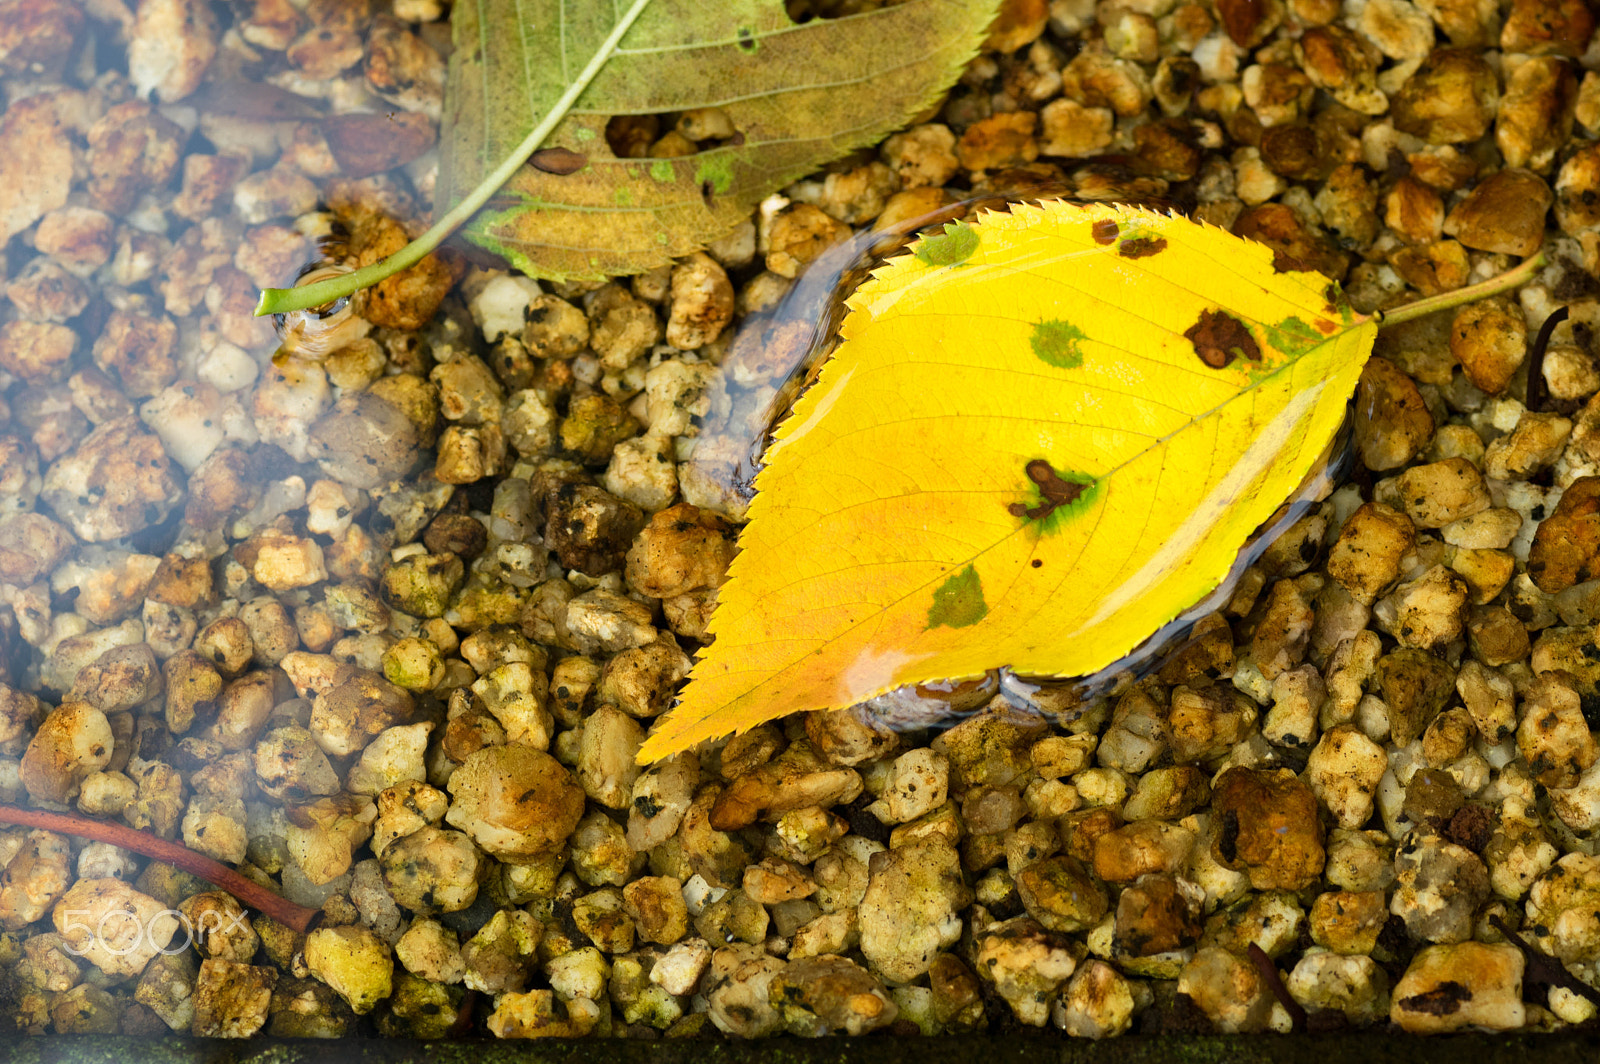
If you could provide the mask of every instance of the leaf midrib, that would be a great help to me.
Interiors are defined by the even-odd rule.
[[[1164,436],[1148,437],[1150,441],[1146,446],[1126,458],[1096,478],[1098,482],[1110,482],[1111,478],[1128,466],[1161,447],[1165,446],[1184,432],[1218,414],[1233,402],[1253,394],[1262,386],[1282,372],[1292,368],[1302,360],[1330,345],[1337,343],[1360,325],[1327,338],[1321,343],[1287,359],[1283,364],[1207,410],[1188,416],[1186,420]],[[830,443],[862,433],[922,419],[915,418],[879,422],[838,434]],[[876,498],[833,508],[829,513],[841,513],[859,507],[870,505],[880,499]],[[980,552],[965,560],[968,565],[988,551],[1006,541],[1008,535],[983,548]],[[863,373],[863,377],[894,368],[894,366],[876,366]],[[995,416],[1004,417],[1008,415],[964,415],[976,421]],[[754,486],[758,496],[762,487],[759,474]],[[791,537],[773,545],[779,547],[791,541]],[[1024,530],[1031,526],[1024,524],[1017,531]],[[1028,418],[1024,420],[1036,422],[1042,419]],[[1112,349],[1128,353],[1125,349],[1113,347]],[[761,473],[765,473],[771,466],[764,466]],[[897,600],[884,608],[899,604]],[[1111,393],[1131,398],[1123,393]],[[797,531],[796,536],[805,534]],[[1075,425],[1079,422],[1068,422]]]

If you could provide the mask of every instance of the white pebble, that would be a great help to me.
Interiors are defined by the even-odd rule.
[[[197,378],[224,393],[245,389],[253,384],[259,372],[258,364],[246,351],[231,343],[222,341],[201,357],[196,368]]]
[[[493,343],[506,334],[520,336],[527,319],[527,312],[530,302],[541,294],[538,283],[525,276],[508,274],[494,277],[469,304],[470,313],[488,342]]]

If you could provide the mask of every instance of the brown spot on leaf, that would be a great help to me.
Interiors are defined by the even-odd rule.
[[[1208,366],[1218,369],[1226,367],[1238,356],[1251,361],[1259,361],[1261,357],[1259,346],[1241,321],[1220,310],[1207,310],[1202,312],[1197,323],[1184,332],[1184,336],[1191,341],[1199,358]]]
[[[1122,240],[1119,246],[1119,255],[1125,258],[1135,259],[1154,255],[1167,248],[1167,242],[1164,238],[1156,237],[1139,237]]]
[[[1044,501],[1033,507],[1028,507],[1021,503],[1010,504],[1007,511],[1014,516],[1038,520],[1049,516],[1057,507],[1069,505],[1081,495],[1088,485],[1063,479],[1046,460],[1036,459],[1026,463],[1025,473],[1039,488]]]
[[[1315,326],[1319,331],[1325,335],[1330,335],[1334,333],[1337,327],[1334,322],[1320,318],[1315,321]]]
[[[1096,243],[1102,245],[1108,245],[1116,241],[1119,234],[1119,228],[1115,221],[1107,219],[1093,223],[1091,234]]]
[[[528,160],[529,164],[541,171],[557,175],[567,175],[577,172],[587,165],[588,161],[585,155],[563,148],[555,147],[538,150]]]

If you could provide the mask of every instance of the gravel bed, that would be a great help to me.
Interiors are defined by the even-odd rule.
[[[1342,1028],[1553,1030],[1593,1020],[1600,979],[1600,273],[1600,38],[1585,0],[1013,0],[956,89],[912,127],[783,191],[705,253],[611,284],[539,284],[446,250],[323,317],[252,318],[257,288],[377,261],[427,225],[449,32],[440,0],[0,1],[0,802],[108,818],[203,852],[322,915],[302,934],[188,874],[110,844],[42,830],[0,829],[0,1020],[25,1033],[707,1038],[1057,1030],[1071,1037]],[[815,297],[784,303],[810,264],[857,232],[1028,192],[1170,204],[1339,279],[1362,312],[1461,287],[1544,248],[1551,264],[1522,291],[1386,331],[1362,379],[1353,417],[1354,468],[1245,571],[1230,599],[1154,670],[1090,699],[1058,683],[1015,705],[993,675],[773,723],[641,770],[633,757],[702,645],[746,507],[752,450],[824,314]],[[721,111],[614,118],[607,141],[623,155],[687,155],[734,132]],[[877,3],[789,0],[795,15],[843,15]],[[1532,391],[1529,352],[1558,309]]]

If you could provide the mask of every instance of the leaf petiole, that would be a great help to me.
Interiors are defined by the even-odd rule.
[[[425,233],[388,258],[364,268],[301,287],[286,289],[264,289],[254,312],[256,317],[321,306],[350,295],[409,268],[438,247],[450,234],[480,209],[541,145],[612,56],[623,37],[652,0],[633,0],[586,66],[525,139],[469,195],[454,206]]]
[[[1376,312],[1371,316],[1381,328],[1411,321],[1437,311],[1456,307],[1484,298],[1512,290],[1528,282],[1547,262],[1544,252],[1540,251],[1516,267],[1482,282],[1463,288],[1422,299],[1385,312]]]

